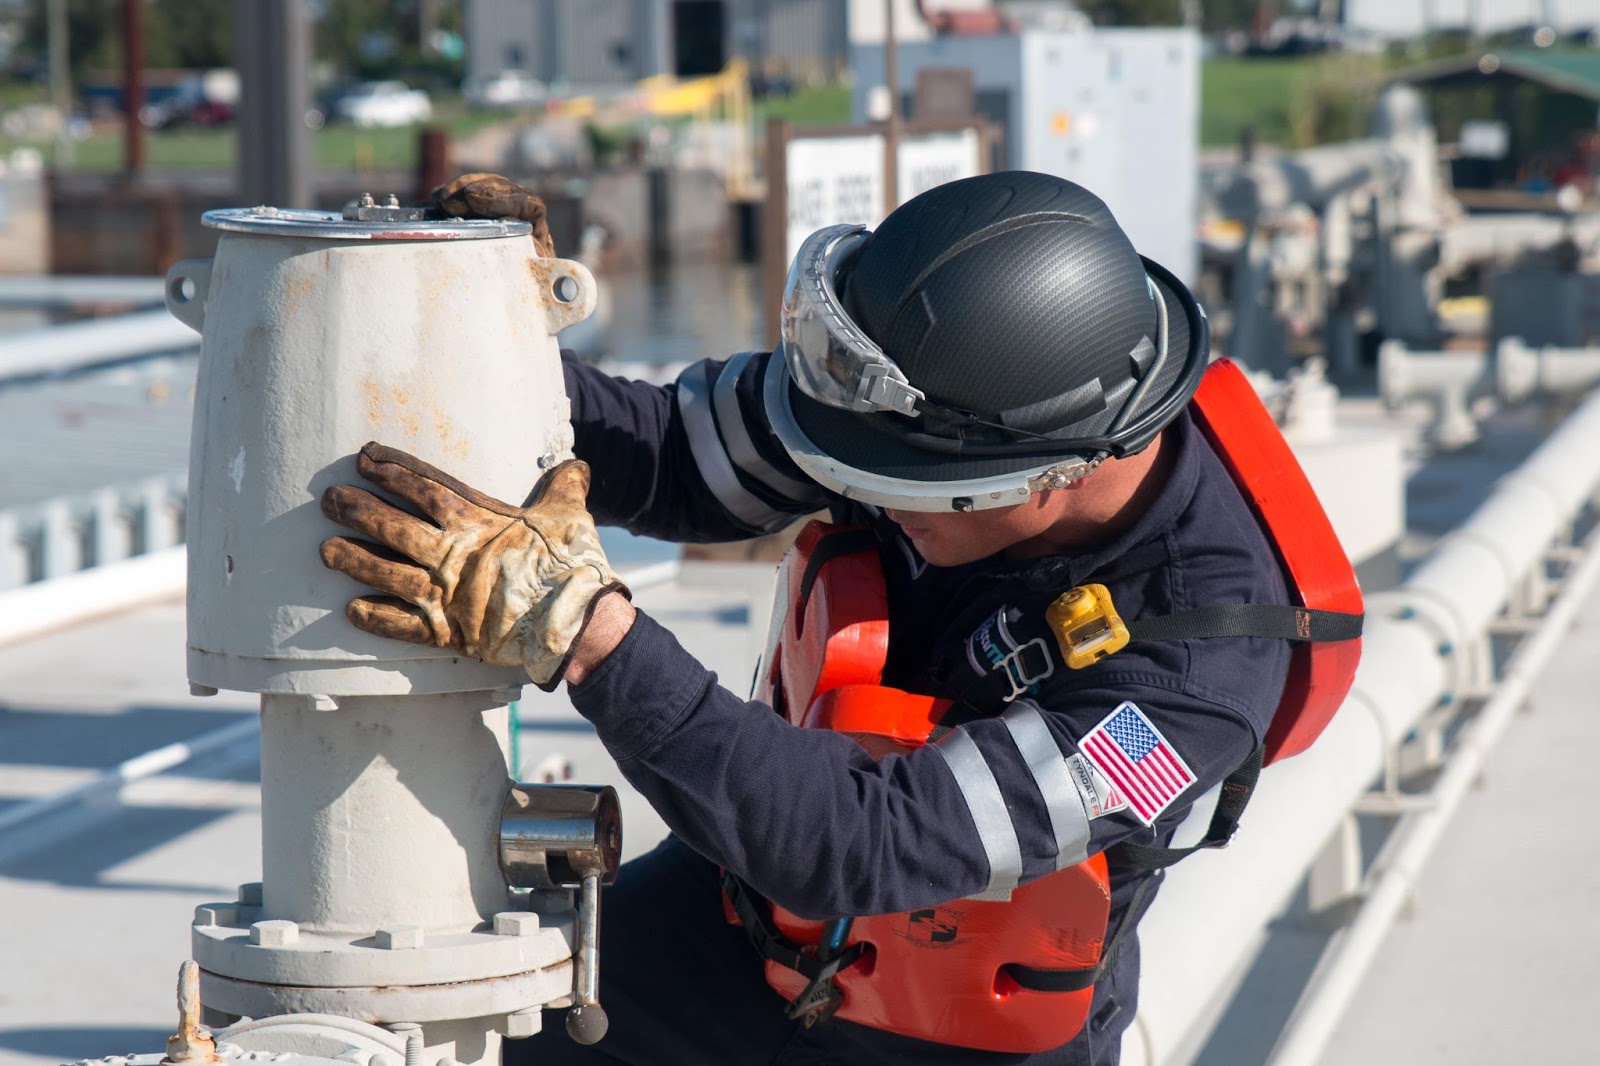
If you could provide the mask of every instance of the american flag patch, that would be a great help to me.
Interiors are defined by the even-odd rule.
[[[1112,784],[1119,796],[1145,825],[1150,825],[1197,777],[1140,709],[1133,702],[1124,702],[1081,739],[1078,746],[1085,759]]]

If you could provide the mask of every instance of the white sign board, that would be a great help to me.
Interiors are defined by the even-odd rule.
[[[825,226],[838,223],[858,223],[873,226],[882,218],[885,198],[884,148],[881,133],[865,133],[860,135],[793,139],[787,144],[787,224],[786,261],[792,262],[806,236]]]
[[[903,139],[898,147],[897,168],[897,203],[904,203],[922,192],[954,180],[978,175],[981,171],[980,142],[976,128],[968,128],[959,131],[911,135]]]
[[[806,236],[825,226],[840,223],[858,223],[874,227],[884,214],[885,191],[884,142],[882,133],[866,132],[847,136],[794,138],[787,143],[787,211],[786,262],[792,262]],[[955,131],[903,135],[898,147],[896,192],[898,204],[943,183],[981,173],[981,143],[976,128]]]

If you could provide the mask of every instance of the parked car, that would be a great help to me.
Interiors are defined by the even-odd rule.
[[[462,86],[463,94],[470,105],[483,108],[514,108],[542,104],[548,93],[546,85],[526,72],[519,70],[505,70],[489,76],[467,79]]]
[[[143,87],[143,98],[138,117],[141,124],[150,129],[162,130],[186,125],[215,126],[227,124],[233,120],[238,96],[238,77],[230,70],[218,70],[181,72],[148,78]],[[112,117],[124,111],[123,86],[119,83],[91,83],[83,84],[80,90],[83,107],[91,119]]]
[[[398,81],[375,81],[358,84],[337,99],[334,105],[334,116],[349,121],[358,127],[392,127],[408,125],[424,121],[432,116],[431,100],[424,91],[413,89]]]

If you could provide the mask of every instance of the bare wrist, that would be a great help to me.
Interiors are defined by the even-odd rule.
[[[595,604],[592,614],[570,650],[570,655],[563,677],[570,686],[580,684],[613,652],[630,630],[637,612],[627,598],[618,592],[612,591],[604,594]]]

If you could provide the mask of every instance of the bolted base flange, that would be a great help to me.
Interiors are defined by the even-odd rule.
[[[446,1022],[464,1018],[519,1015],[571,993],[572,965],[570,958],[551,968],[481,980],[417,986],[313,987],[261,984],[227,977],[201,970],[201,996],[207,1004],[217,1009],[249,1017],[302,1014],[328,1014],[376,1024],[401,1021],[417,1023]]]
[[[526,911],[509,911],[498,914],[489,929],[444,933],[413,926],[394,926],[359,934],[315,933],[288,921],[262,921],[260,908],[238,903],[223,903],[198,906],[192,932],[193,957],[207,973],[255,984],[340,988],[408,985],[423,986],[517,976],[568,966],[574,951],[574,913],[544,915]],[[207,1006],[251,1017],[262,1016],[254,1011],[239,1011],[206,995]],[[546,1002],[529,1000],[521,1008]]]

